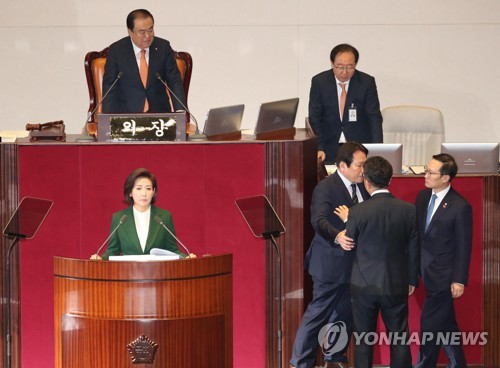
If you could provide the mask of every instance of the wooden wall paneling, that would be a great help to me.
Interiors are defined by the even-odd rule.
[[[2,232],[14,211],[19,203],[18,192],[18,162],[17,145],[13,143],[0,143],[0,229]],[[14,368],[20,367],[20,330],[19,270],[19,243],[11,254],[11,298],[12,302],[11,309],[11,367]],[[0,297],[0,301],[2,309],[2,317],[0,321],[1,331],[1,335],[0,339],[1,343],[0,350],[2,366],[7,366],[6,338],[7,332],[7,306],[6,301],[7,293],[6,268],[5,268],[8,251],[12,241],[2,235],[0,239],[1,252],[0,253],[0,259],[2,266],[0,277],[0,284],[1,290]]]
[[[500,282],[500,175],[484,177],[483,188],[483,301],[483,330],[488,332],[488,341],[483,350],[483,359],[484,367],[496,367],[500,366],[500,314],[499,310],[500,300],[500,292],[499,288]]]
[[[284,225],[286,229],[286,233],[276,240],[281,251],[282,291],[282,319],[283,323],[282,348],[282,358],[283,366],[287,366],[292,353],[295,335],[301,320],[304,309],[304,255],[312,239],[314,234],[310,225],[310,203],[313,190],[317,180],[317,169],[315,164],[317,152],[317,141],[315,137],[306,140],[296,141],[275,141],[266,143],[266,194]],[[278,293],[277,286],[276,253],[271,242],[267,240],[266,249],[266,320],[267,331],[266,352],[266,368],[277,367],[278,359],[278,320],[277,299]]]

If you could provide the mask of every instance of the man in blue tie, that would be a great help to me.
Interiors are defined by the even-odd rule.
[[[433,156],[425,171],[425,185],[427,189],[421,191],[417,197],[416,204],[421,246],[421,270],[426,293],[426,297],[421,316],[421,332],[434,337],[430,340],[422,341],[420,348],[418,362],[416,368],[432,368],[436,366],[441,346],[435,337],[439,333],[451,333],[459,331],[454,308],[453,299],[463,295],[468,278],[472,244],[472,208],[468,202],[452,188],[451,182],[457,173],[457,165],[453,157],[448,154],[439,154]],[[450,361],[448,367],[467,367],[461,343],[453,345],[442,345]]]

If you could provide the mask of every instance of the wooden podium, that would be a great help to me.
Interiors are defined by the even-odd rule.
[[[232,254],[176,261],[124,262],[95,261],[54,257],[55,334],[56,367],[72,368],[97,367],[103,368],[144,367],[145,363],[149,367],[227,367],[233,367],[232,343]]]

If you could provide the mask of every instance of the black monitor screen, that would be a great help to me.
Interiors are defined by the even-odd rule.
[[[256,196],[238,199],[236,200],[236,204],[255,237],[267,237],[270,233],[275,237],[285,232],[285,228],[266,197],[262,195]]]
[[[3,234],[9,237],[17,237],[25,239],[29,239],[33,238],[49,211],[53,204],[53,202],[49,200],[29,197],[25,197],[21,201],[19,205],[4,230]]]

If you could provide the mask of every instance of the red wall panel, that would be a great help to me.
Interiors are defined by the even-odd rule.
[[[121,145],[19,146],[20,196],[32,196],[54,200],[54,206],[36,237],[21,244],[21,305],[22,367],[54,367],[53,282],[53,256],[89,258],[108,236],[112,213],[123,208],[123,184],[127,175],[136,167],[145,167],[154,173],[158,180],[158,205],[172,212],[177,235],[190,250],[199,255],[233,252],[234,367],[260,367],[265,366],[265,256],[262,242],[252,236],[234,203],[236,198],[265,193],[264,180],[264,144],[169,144],[133,145]]]

